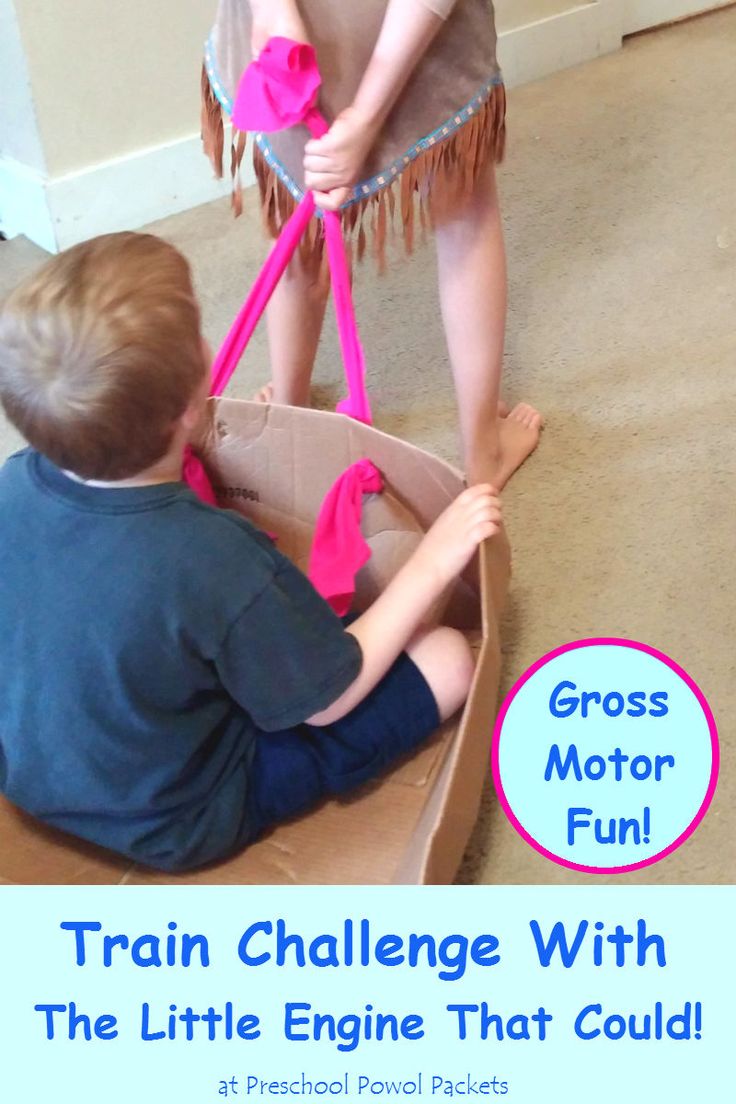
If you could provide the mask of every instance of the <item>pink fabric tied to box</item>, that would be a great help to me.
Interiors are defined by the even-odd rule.
[[[370,557],[370,550],[361,533],[362,498],[364,494],[379,493],[384,489],[381,475],[370,461],[364,459],[351,466],[336,482],[326,497],[319,515],[311,551],[309,576],[316,589],[325,597],[338,615],[343,616],[349,613],[355,591],[355,577]]]
[[[273,132],[302,122],[318,138],[329,128],[316,106],[321,79],[313,46],[273,37],[242,76],[232,113],[233,124],[240,130]],[[346,471],[328,493],[317,521],[310,561],[309,576],[318,591],[341,617],[349,611],[355,588],[354,577],[371,555],[360,529],[363,494],[382,491],[381,475],[369,460],[361,460]],[[281,233],[215,359],[212,371],[211,396],[222,395],[277,285],[299,245],[316,208],[313,194],[306,194]],[[324,211],[324,229],[340,343],[348,387],[348,396],[338,404],[337,411],[370,425],[372,421],[365,385],[365,360],[356,325],[348,267],[339,214]],[[183,476],[186,482],[202,500],[216,507],[216,497],[204,467],[192,449],[186,451]]]

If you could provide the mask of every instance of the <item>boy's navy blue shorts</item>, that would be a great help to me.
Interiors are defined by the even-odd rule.
[[[414,662],[406,653],[402,654],[378,685],[351,713],[333,724],[319,727],[304,724],[288,730],[258,735],[251,765],[249,807],[256,835],[272,825],[311,808],[327,796],[346,792],[376,777],[391,763],[420,745],[438,728],[440,721],[437,704],[428,683]]]

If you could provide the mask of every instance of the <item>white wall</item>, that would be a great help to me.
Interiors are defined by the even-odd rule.
[[[494,0],[499,34],[499,56],[507,86],[512,87],[597,57],[620,48],[622,39],[621,0]]]
[[[12,37],[0,37],[0,70],[8,106],[0,121],[0,227],[9,237],[21,232],[51,252],[98,233],[136,227],[226,194],[230,184],[216,181],[201,151],[199,132],[200,67],[204,43],[218,0],[62,0],[1,0],[3,23]]]
[[[45,172],[45,162],[34,109],[32,92],[25,54],[12,0],[0,0],[0,156],[12,159],[38,172]]]
[[[203,44],[216,7],[216,0],[41,0],[13,0],[23,41],[49,175],[54,177],[195,133],[199,124],[199,72]]]

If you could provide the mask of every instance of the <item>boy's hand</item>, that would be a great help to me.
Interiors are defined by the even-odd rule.
[[[295,0],[251,0],[252,18],[251,47],[253,60],[255,60],[271,37],[281,37],[290,39],[294,41],[308,43],[309,37],[301,17]]]
[[[315,192],[316,205],[327,210],[336,210],[351,197],[353,186],[358,180],[367,155],[375,139],[377,128],[373,121],[363,115],[354,106],[346,109],[337,117],[327,134],[321,138],[310,140],[306,145],[304,163],[306,189]]]
[[[421,570],[434,574],[443,588],[460,575],[481,543],[498,532],[502,523],[501,501],[493,487],[487,484],[480,484],[467,489],[447,508],[430,529],[414,555],[414,564]]]

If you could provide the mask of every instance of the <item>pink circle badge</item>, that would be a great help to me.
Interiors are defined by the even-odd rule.
[[[685,842],[704,818],[716,790],[719,762],[717,730],[711,709],[695,681],[668,656],[645,644],[619,638],[594,638],[566,644],[541,658],[517,681],[501,707],[493,734],[492,761],[494,782],[502,807],[514,827],[529,844],[552,861],[581,872],[608,874],[634,871],[665,858]]]

